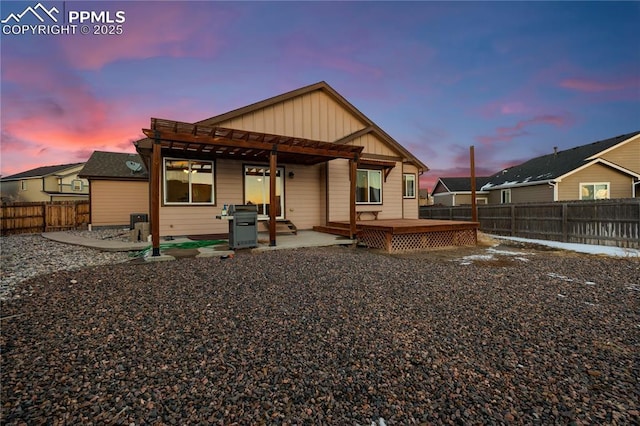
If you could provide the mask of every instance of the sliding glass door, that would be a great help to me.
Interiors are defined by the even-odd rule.
[[[244,203],[257,205],[259,215],[269,215],[270,201],[270,171],[269,167],[263,166],[244,166]],[[276,218],[284,219],[284,197],[283,184],[284,168],[278,168],[276,174]]]

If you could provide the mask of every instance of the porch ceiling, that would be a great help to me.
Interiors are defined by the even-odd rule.
[[[357,161],[363,149],[361,146],[344,145],[333,143],[307,139],[211,126],[152,118],[150,129],[143,129],[143,133],[149,138],[139,141],[136,145],[138,152],[147,158],[151,156],[154,140],[159,140],[164,155],[177,155],[200,158],[223,158],[254,162],[268,162],[271,151],[277,153],[279,163],[288,163],[310,165],[316,164],[339,158],[351,159]]]

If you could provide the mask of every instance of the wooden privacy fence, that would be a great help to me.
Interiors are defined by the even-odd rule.
[[[1,236],[24,233],[36,233],[74,229],[89,223],[89,201],[81,201],[43,202],[17,202],[0,204]]]
[[[576,243],[614,246],[626,248],[640,248],[640,199],[632,199],[539,203],[488,205],[478,205],[478,217],[481,231],[490,234]],[[429,219],[471,220],[471,206],[449,207],[424,206],[420,208],[420,218]]]

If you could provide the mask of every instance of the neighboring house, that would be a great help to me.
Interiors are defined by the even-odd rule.
[[[429,168],[357,109],[325,82],[319,82],[194,124],[152,119],[151,128],[142,130],[148,137],[135,143],[138,152],[149,167],[150,179],[152,235],[154,230],[154,215],[158,215],[157,232],[162,236],[228,233],[228,221],[216,219],[225,204],[256,204],[261,219],[271,218],[292,221],[299,231],[342,221],[352,223],[357,213],[362,214],[361,219],[386,218],[419,218],[418,186],[419,176]]]
[[[509,168],[490,177],[488,182],[481,190],[489,192],[489,204],[511,203],[622,198],[640,197],[640,131],[631,133],[561,151],[557,151]]]
[[[433,199],[430,195],[428,189],[419,189],[419,206],[425,206],[432,205],[433,203]]]
[[[149,208],[149,175],[139,155],[135,154],[94,151],[79,175],[90,182],[90,222],[93,227],[129,225],[132,214],[148,214]]]
[[[59,165],[38,167],[27,171],[0,178],[0,193],[3,202],[42,202],[88,200],[89,188],[89,181],[78,177],[78,173],[85,163],[74,163]]]
[[[432,192],[433,204],[435,205],[452,206],[471,205],[472,198],[471,183],[471,178],[467,177],[440,177]],[[489,182],[489,177],[476,177],[476,204],[488,204],[488,192],[482,191],[482,187]]]

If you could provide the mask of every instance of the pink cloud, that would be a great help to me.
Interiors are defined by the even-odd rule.
[[[67,59],[70,65],[77,69],[88,70],[95,70],[113,62],[132,59],[139,60],[160,56],[179,58],[180,57],[197,57],[201,58],[214,56],[225,43],[221,36],[225,34],[224,28],[231,22],[235,12],[221,3],[217,7],[214,21],[209,13],[199,13],[197,3],[182,4],[178,2],[162,2],[162,13],[149,13],[154,4],[129,2],[119,4],[126,15],[126,20],[122,25],[123,34],[76,36],[60,37],[58,46]],[[212,24],[219,35],[211,36]],[[198,35],[206,29],[206,34]]]
[[[383,71],[377,67],[370,66],[361,61],[354,59],[360,47],[353,44],[346,43],[341,46],[323,46],[305,34],[298,32],[290,35],[287,39],[283,40],[284,48],[286,57],[294,57],[298,61],[305,61],[316,66],[320,66],[334,69],[346,72],[350,74],[359,76],[366,75],[379,78],[383,75]]]
[[[516,138],[530,134],[528,128],[532,126],[543,124],[550,125],[557,127],[561,127],[569,125],[573,123],[573,119],[567,115],[547,115],[537,116],[527,120],[522,120],[518,122],[513,126],[507,127],[498,127],[494,135],[484,136],[478,136],[474,139],[484,145],[491,145],[500,142],[509,142]]]
[[[640,77],[634,76],[618,81],[601,81],[593,79],[583,78],[571,78],[562,80],[559,85],[564,88],[581,92],[602,92],[623,90],[636,89],[640,88]]]

